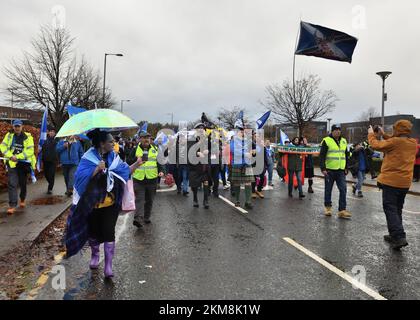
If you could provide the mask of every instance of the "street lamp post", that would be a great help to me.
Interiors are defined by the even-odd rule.
[[[171,115],[171,126],[173,126],[173,118],[174,114],[172,113],[167,113],[167,115]]]
[[[13,115],[14,99],[14,90],[16,90],[12,88],[8,88],[8,92],[9,90],[11,94],[11,104],[10,113],[10,117],[11,119]]]
[[[121,57],[124,55],[122,54],[111,54],[105,53],[104,60],[104,70],[103,87],[103,108],[105,108],[105,93],[106,75],[106,70],[107,56],[116,56]]]
[[[129,102],[132,100],[121,100],[121,113],[123,113],[123,102]]]
[[[382,104],[381,123],[383,129],[385,125],[385,118],[384,120],[385,112],[385,102],[387,99],[387,97],[385,91],[385,81],[389,76],[389,75],[393,73],[389,71],[384,71],[380,72],[375,73],[382,78]]]
[[[328,130],[327,134],[329,134],[331,130],[330,123],[332,119],[333,118],[327,118],[328,122],[328,125],[327,132]]]

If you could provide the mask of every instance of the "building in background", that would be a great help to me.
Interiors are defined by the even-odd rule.
[[[43,112],[41,111],[28,109],[18,108],[13,108],[5,106],[0,106],[0,121],[4,121],[9,122],[16,118],[23,120],[25,124],[28,124],[36,126],[40,125],[40,124],[42,120]]]

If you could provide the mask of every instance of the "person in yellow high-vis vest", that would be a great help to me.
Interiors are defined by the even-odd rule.
[[[158,157],[159,149],[151,143],[151,135],[146,132],[141,132],[139,136],[140,142],[136,150],[136,157],[141,159],[141,165],[134,171],[133,176],[134,188],[136,199],[136,211],[134,217],[133,225],[139,228],[142,226],[141,221],[141,207],[143,204],[143,219],[146,224],[151,223],[150,218],[153,204],[153,200],[156,193],[158,177],[162,177],[164,174],[161,166],[158,162]]]
[[[3,155],[8,174],[9,207],[7,211],[8,216],[14,214],[18,203],[18,197],[17,192],[18,184],[20,187],[20,208],[25,208],[25,201],[27,193],[27,179],[32,170],[35,170],[36,164],[36,157],[34,153],[34,141],[31,134],[23,131],[23,122],[20,120],[14,120],[12,124],[13,126],[13,131],[6,134],[0,146],[0,151]]]
[[[338,218],[351,218],[351,213],[347,209],[346,196],[347,192],[346,177],[348,173],[347,165],[349,156],[346,139],[341,134],[341,128],[336,125],[332,126],[331,134],[322,140],[320,155],[320,167],[325,179],[325,192],[324,196],[325,214],[327,216],[332,216],[332,203],[331,199],[334,183],[336,183],[339,190],[339,207]]]

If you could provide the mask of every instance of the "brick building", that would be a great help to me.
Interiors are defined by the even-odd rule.
[[[0,106],[0,121],[11,121],[15,119],[19,119],[23,120],[25,124],[30,124],[35,126],[40,124],[42,120],[43,112],[41,111],[28,109],[18,108],[13,108],[4,106]]]

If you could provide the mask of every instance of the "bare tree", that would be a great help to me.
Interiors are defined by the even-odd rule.
[[[84,58],[77,59],[73,48],[74,40],[67,30],[48,26],[42,26],[39,35],[31,41],[32,51],[23,53],[23,58],[20,62],[13,59],[9,67],[5,68],[4,72],[9,81],[9,86],[14,92],[17,102],[34,103],[49,107],[49,116],[55,127],[60,128],[67,118],[65,107],[70,100],[91,109],[97,103],[102,106],[101,79],[98,72],[93,70],[87,63]],[[105,100],[105,106],[110,108],[113,104],[109,90]]]
[[[369,108],[361,113],[357,120],[360,121],[368,121],[372,118],[380,117],[380,113],[379,112],[376,108],[372,107],[369,107]]]
[[[221,108],[217,115],[218,124],[217,122],[217,124],[222,126],[229,130],[233,129],[238,118],[240,112],[243,111],[245,114],[245,109],[237,106],[229,108]],[[244,115],[244,122],[245,126],[249,122],[248,118]]]
[[[289,81],[285,81],[281,86],[275,85],[271,85],[266,88],[268,95],[266,99],[262,104],[272,112],[272,117],[282,124],[291,125],[298,129],[300,135],[304,135],[306,128],[310,122],[320,118],[327,114],[333,110],[338,99],[334,92],[330,90],[325,91],[321,91],[320,86],[321,79],[315,75],[310,75],[296,81],[294,91],[293,84]]]

